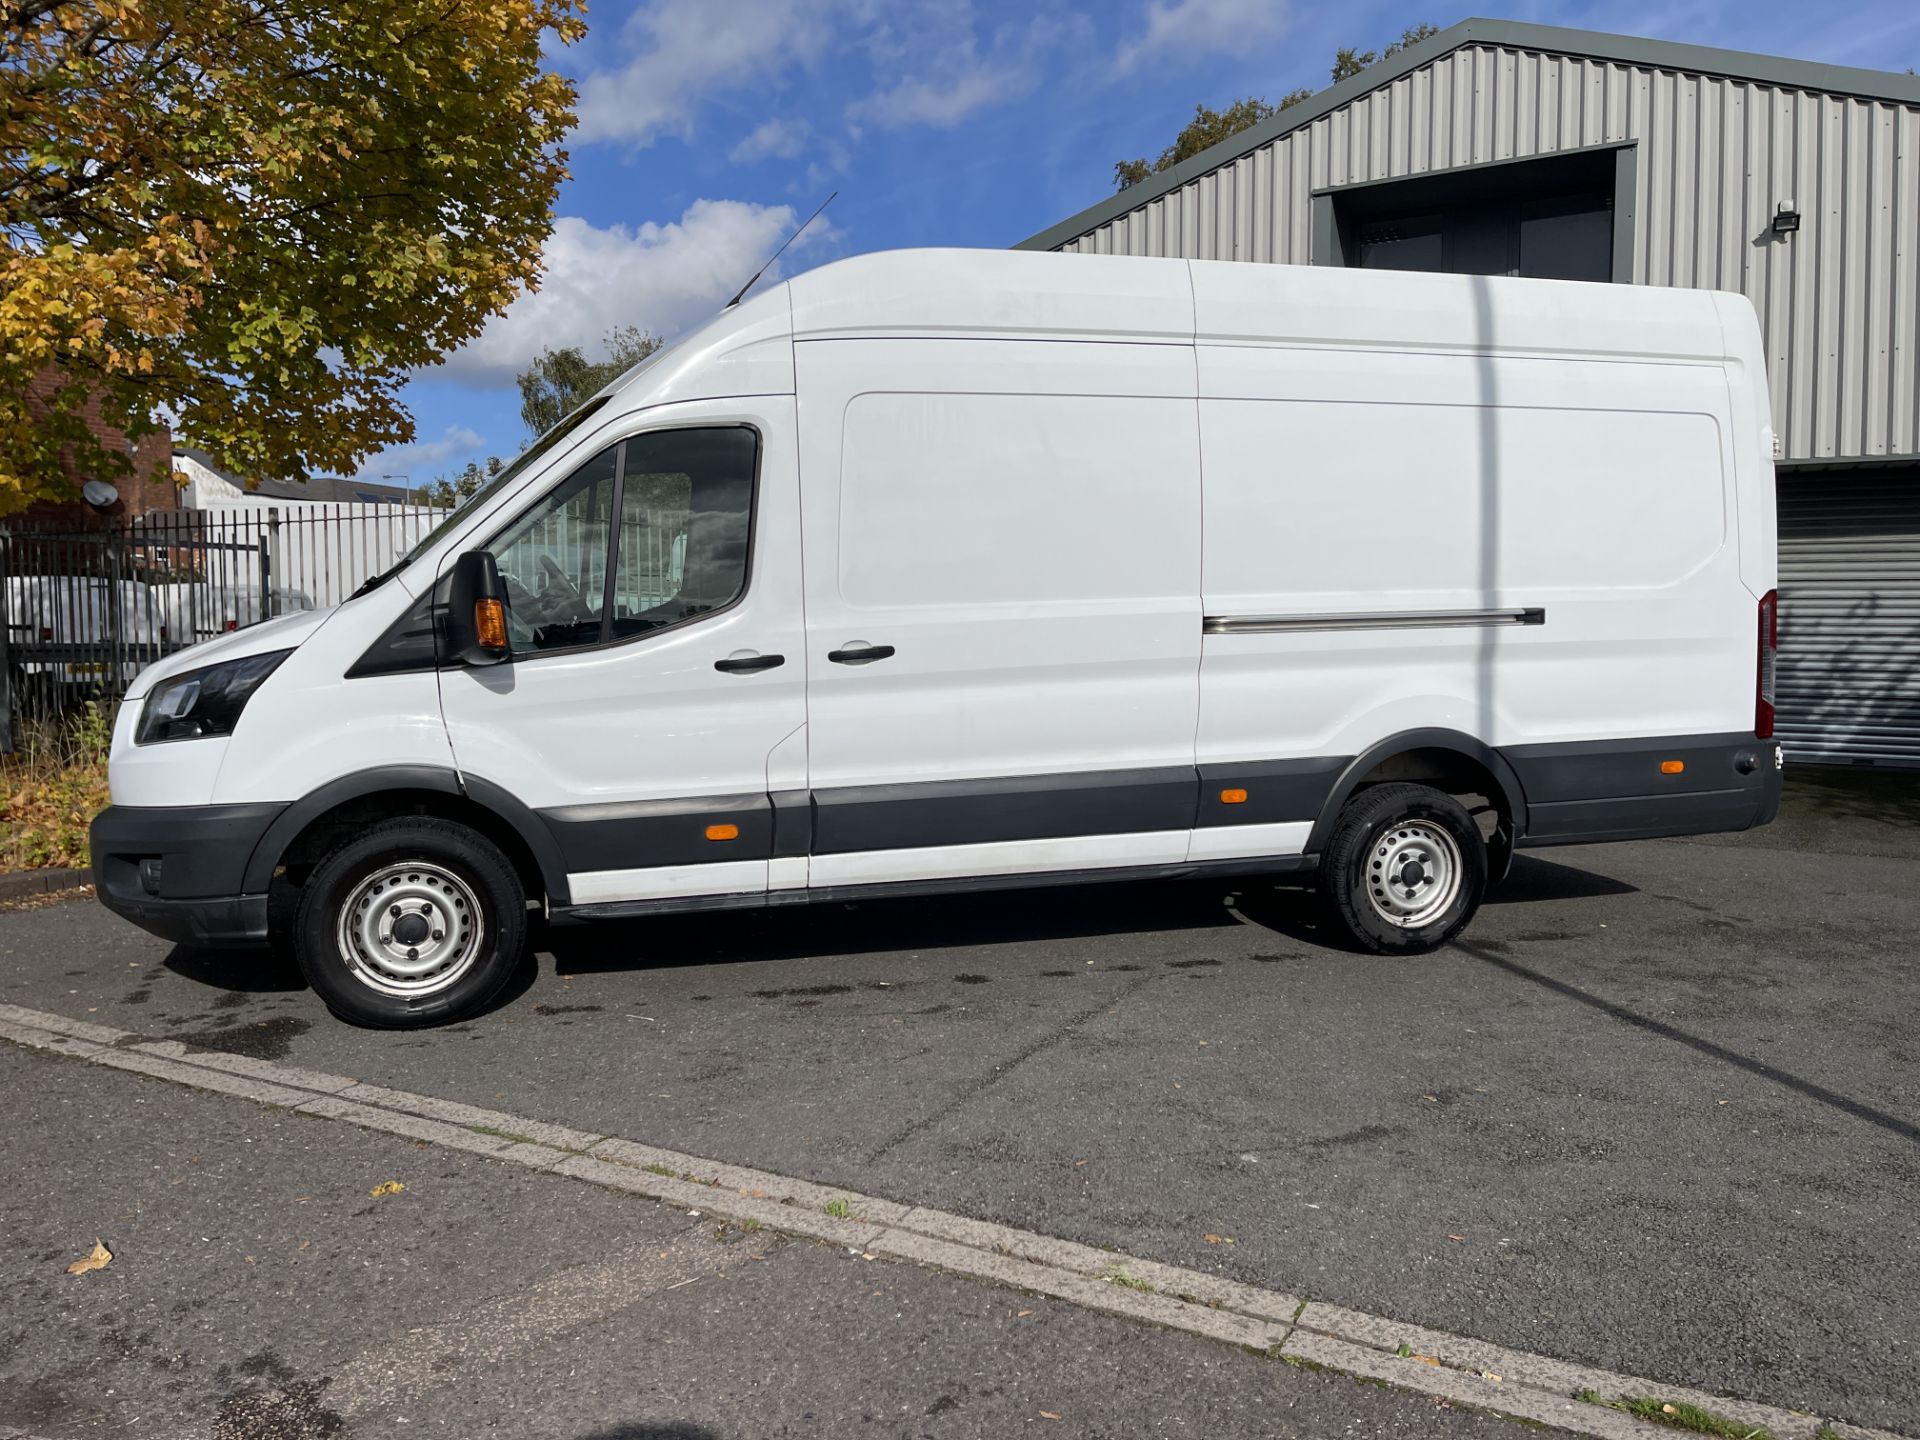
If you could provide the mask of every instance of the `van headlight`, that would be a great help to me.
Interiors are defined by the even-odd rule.
[[[231,734],[245,705],[261,684],[293,652],[286,650],[248,656],[177,675],[160,683],[146,700],[135,737],[136,744]]]

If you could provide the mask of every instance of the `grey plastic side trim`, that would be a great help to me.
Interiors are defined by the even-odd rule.
[[[1317,868],[1319,855],[1306,854],[1147,866],[1104,868],[822,887],[798,890],[665,898],[555,908],[554,918],[565,923],[672,913],[773,907],[829,902],[969,894],[988,891],[1223,876],[1297,873]]]
[[[1301,631],[1340,631],[1385,629],[1436,628],[1544,625],[1546,612],[1543,607],[1498,609],[1252,616],[1204,616],[1203,633],[1209,635],[1265,634]]]

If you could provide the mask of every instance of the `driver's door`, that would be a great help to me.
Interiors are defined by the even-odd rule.
[[[804,785],[805,661],[799,571],[797,495],[792,400],[685,404],[590,456],[487,540],[507,592],[512,659],[492,667],[448,669],[440,676],[444,717],[460,771],[506,788],[537,813],[560,844],[574,905],[764,891],[774,850],[771,791]]]

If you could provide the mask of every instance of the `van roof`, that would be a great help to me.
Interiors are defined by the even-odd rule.
[[[795,340],[888,336],[1116,339],[1141,342],[1245,344],[1276,340],[1291,344],[1622,356],[1715,361],[1728,354],[1714,292],[1576,282],[1217,261],[990,250],[926,249],[876,252],[828,264],[787,281]]]

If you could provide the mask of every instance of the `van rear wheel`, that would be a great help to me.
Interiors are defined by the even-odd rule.
[[[342,841],[316,865],[302,890],[293,928],[294,952],[304,977],[335,1014],[354,1023],[381,1028],[412,1028],[448,1022],[481,1008],[503,988],[524,955],[527,927],[524,889],[511,863],[492,842],[464,825],[417,815],[381,822]]]
[[[1320,884],[1339,926],[1361,946],[1377,953],[1424,953],[1445,944],[1466,925],[1480,904],[1488,880],[1488,853],[1480,830],[1463,806],[1450,795],[1427,786],[1391,782],[1362,789],[1344,807],[1322,861]]]

